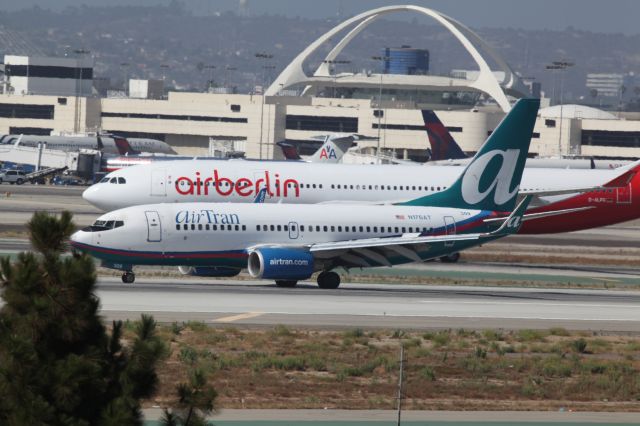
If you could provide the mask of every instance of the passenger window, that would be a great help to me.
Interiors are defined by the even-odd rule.
[[[404,227],[402,227],[402,232],[403,234],[406,233],[406,228]]]
[[[240,226],[239,225],[235,225],[235,231],[239,231],[240,230]]]
[[[277,225],[277,231],[279,231],[279,233],[282,229],[281,225]]]
[[[284,225],[284,231],[288,231],[288,225]]]
[[[320,232],[320,226],[316,226],[316,232]]]
[[[324,226],[323,227],[324,232],[328,232],[328,228],[326,225]]]
[[[217,225],[213,224],[215,225],[212,225],[212,230],[215,231],[217,230]]]
[[[210,225],[208,224],[205,225],[205,230],[209,231],[210,229]]]
[[[399,227],[395,227],[394,230],[395,228],[395,233],[399,233]]]
[[[191,230],[195,230],[195,224],[191,224]]]
[[[338,226],[338,232],[342,232],[342,226]]]
[[[176,224],[176,230],[178,230],[179,232],[180,228],[180,224]]]
[[[377,230],[377,226],[374,226],[373,228],[373,232],[375,233],[379,232]]]
[[[183,230],[188,230],[188,225],[186,224],[183,225]]]
[[[440,187],[437,187],[437,191],[440,191]]]
[[[370,229],[370,227],[368,226],[366,227],[366,231],[367,233],[371,232]]]
[[[331,232],[335,232],[335,226],[331,226]]]
[[[268,231],[268,226],[267,225],[263,225],[263,231],[266,231],[264,232]]]
[[[304,225],[300,225],[300,231],[303,232],[304,232],[305,228]],[[295,225],[294,227],[294,232],[295,230]]]
[[[274,225],[270,225],[270,231],[273,231],[271,232],[275,231],[275,226]]]
[[[312,186],[315,190],[316,187],[316,184],[312,184]]]
[[[261,230],[261,226],[260,225],[256,225],[256,231],[260,231]]]
[[[388,227],[387,230],[388,233],[392,233],[392,227]]]
[[[322,189],[323,187],[323,185],[321,184],[319,184],[319,189]]]
[[[364,229],[363,226],[360,226],[359,228],[359,232],[363,232]]]
[[[310,225],[309,228],[309,232],[313,232],[313,225]]]
[[[202,230],[203,228],[202,224],[198,224],[198,230]]]
[[[246,231],[246,225],[242,225],[242,231]]]
[[[335,189],[335,185],[333,183],[331,186],[331,189]]]

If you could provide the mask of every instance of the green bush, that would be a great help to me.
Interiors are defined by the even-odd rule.
[[[430,381],[434,381],[436,380],[436,376],[435,372],[433,368],[428,366],[426,366],[421,369],[419,375],[424,379]]]
[[[575,352],[583,354],[587,352],[587,341],[583,338],[582,338],[572,341],[571,345]]]

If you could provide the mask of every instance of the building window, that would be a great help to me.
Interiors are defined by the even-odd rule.
[[[20,118],[43,119],[54,119],[54,106],[52,105],[15,104],[0,103],[0,117],[9,118]]]
[[[240,112],[241,110],[241,106],[237,104],[232,104],[230,107],[232,112]]]
[[[358,132],[358,118],[354,117],[344,117],[293,115],[286,115],[286,129],[291,130],[320,131],[356,133]]]
[[[556,126],[556,120],[552,119],[545,119],[545,125],[546,127],[555,128]]]

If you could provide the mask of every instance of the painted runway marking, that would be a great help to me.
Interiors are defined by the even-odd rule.
[[[247,312],[247,313],[230,316],[219,318],[212,321],[213,322],[218,322],[227,323],[245,319],[255,318],[264,314],[263,312]]]

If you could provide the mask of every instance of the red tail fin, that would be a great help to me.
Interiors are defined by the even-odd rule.
[[[140,154],[140,152],[133,149],[129,143],[126,138],[118,136],[113,136],[114,141],[117,149],[120,155],[133,155]]]

